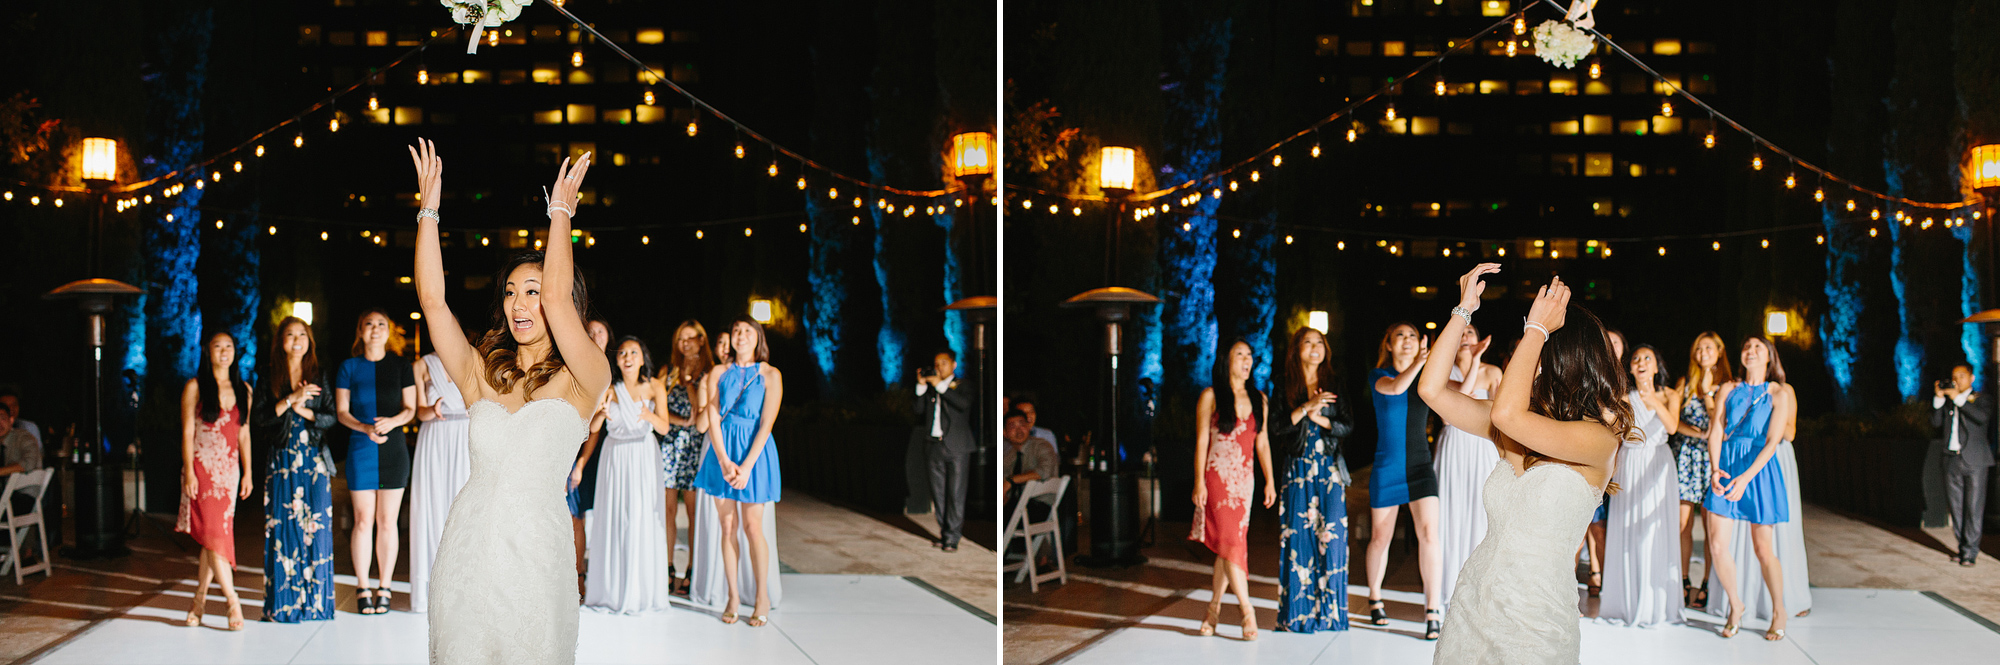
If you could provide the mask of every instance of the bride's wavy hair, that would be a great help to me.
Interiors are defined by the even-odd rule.
[[[1625,370],[1612,355],[1603,324],[1595,315],[1579,305],[1569,304],[1563,326],[1551,334],[1540,355],[1539,371],[1533,383],[1529,411],[1560,421],[1590,421],[1604,426],[1624,441],[1639,440],[1639,432],[1634,426],[1634,415],[1623,391]],[[1547,457],[1530,451],[1527,456],[1529,465]]]
[[[477,348],[484,361],[484,377],[489,386],[503,394],[511,392],[516,383],[526,379],[526,394],[532,394],[553,379],[555,375],[566,367],[559,347],[550,340],[550,351],[545,359],[524,371],[517,366],[518,344],[510,333],[505,305],[506,281],[519,266],[532,264],[539,268],[543,266],[545,254],[539,250],[515,254],[504,263],[493,280],[494,288],[491,327],[478,343]],[[573,265],[573,285],[570,296],[580,318],[588,315],[588,297],[581,268]],[[545,328],[548,320],[544,311],[543,319]]]

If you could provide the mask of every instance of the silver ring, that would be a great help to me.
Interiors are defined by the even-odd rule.
[[[565,180],[573,180],[576,178],[573,176],[565,176]]]

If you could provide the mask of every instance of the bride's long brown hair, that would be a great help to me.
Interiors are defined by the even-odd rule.
[[[1563,326],[1549,336],[1540,355],[1539,371],[1532,384],[1529,411],[1560,421],[1589,421],[1603,425],[1622,441],[1639,440],[1631,406],[1621,391],[1624,371],[1611,353],[1603,325],[1595,315],[1579,305],[1569,304]],[[1548,457],[1530,450],[1525,455],[1524,466],[1531,466]],[[1606,491],[1616,493],[1615,484]]]
[[[510,333],[505,307],[506,282],[517,268],[523,265],[543,266],[544,253],[539,250],[514,254],[501,268],[493,281],[495,286],[490,329],[476,346],[484,361],[486,383],[501,394],[509,393],[519,381],[526,379],[526,394],[531,394],[548,383],[566,366],[559,347],[554,344],[552,338],[548,356],[524,372],[517,365],[518,344]],[[584,277],[580,268],[573,265],[573,284],[571,297],[579,317],[587,316],[588,300]],[[547,320],[544,312],[544,327]]]

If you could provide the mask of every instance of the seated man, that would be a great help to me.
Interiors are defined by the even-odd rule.
[[[4,405],[10,412],[14,420],[14,428],[24,430],[38,442],[44,441],[44,437],[37,424],[23,417],[18,392],[12,387],[0,387],[0,405]]]
[[[1017,504],[1026,482],[1056,478],[1058,474],[1057,454],[1053,444],[1044,439],[1031,437],[1027,416],[1017,408],[1005,415],[1004,426],[1007,446],[1003,456],[1006,482],[1005,507],[1011,511]],[[1037,500],[1030,503],[1030,518],[1043,519],[1053,507],[1046,500]]]
[[[1024,414],[1027,425],[1030,429],[1029,437],[1046,440],[1060,455],[1060,446],[1058,437],[1049,429],[1038,426],[1038,414],[1037,405],[1032,396],[1023,394],[1012,399],[1010,411],[1017,410]]]
[[[33,435],[23,429],[14,426],[13,409],[4,403],[0,403],[0,481],[13,474],[38,470],[42,465],[42,452],[40,444]],[[10,497],[17,515],[32,508],[33,501],[23,493]]]

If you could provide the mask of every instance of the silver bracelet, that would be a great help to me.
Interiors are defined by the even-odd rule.
[[[1471,324],[1471,312],[1460,306],[1455,306],[1451,309],[1451,313],[1458,316],[1468,324]]]
[[[571,217],[575,217],[572,210],[563,206],[555,204],[550,204],[547,209],[546,214],[552,218],[553,212],[559,210],[565,212],[565,214]]]
[[[419,219],[428,218],[432,220],[441,222],[441,219],[436,208],[422,208],[418,211],[417,215]]]
[[[1549,339],[1550,335],[1545,326],[1537,322],[1531,320],[1524,323],[1524,332],[1531,329],[1536,331],[1543,335],[1545,343]]]

